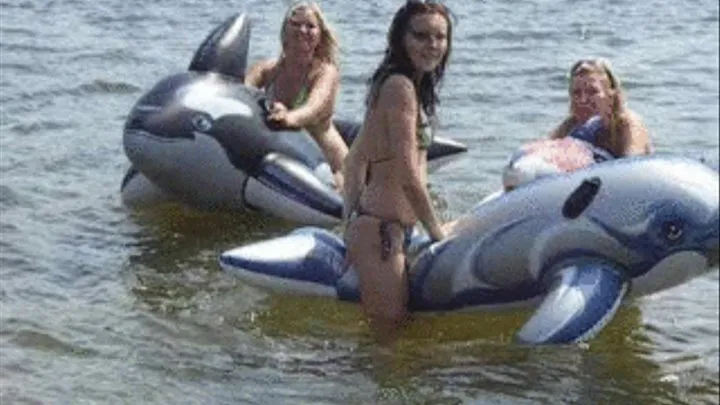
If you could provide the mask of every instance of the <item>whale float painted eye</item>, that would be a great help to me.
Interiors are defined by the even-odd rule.
[[[203,132],[208,132],[212,127],[212,120],[206,115],[202,114],[198,114],[192,117],[192,121],[193,127],[197,130]]]
[[[663,233],[665,237],[668,241],[673,242],[678,241],[683,235],[683,229],[680,223],[673,221],[668,221],[663,224],[662,229]]]

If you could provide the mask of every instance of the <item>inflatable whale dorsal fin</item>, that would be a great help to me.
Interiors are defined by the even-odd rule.
[[[227,19],[210,33],[197,50],[187,70],[198,72],[214,72],[243,79],[247,65],[251,27],[250,21],[245,13],[239,13]]]

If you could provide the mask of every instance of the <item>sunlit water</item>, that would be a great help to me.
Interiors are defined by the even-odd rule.
[[[121,206],[118,186],[128,164],[122,151],[121,132],[126,114],[137,99],[161,77],[185,70],[196,48],[215,25],[237,11],[248,10],[253,21],[251,60],[277,55],[279,23],[285,8],[281,2],[183,1],[10,0],[0,5],[0,403],[274,403],[351,404],[380,403],[588,404],[697,404],[718,402],[718,272],[625,307],[602,334],[587,347],[521,348],[508,342],[528,314],[423,316],[413,320],[392,354],[375,348],[357,306],[332,301],[274,296],[245,285],[220,270],[215,259],[220,252],[245,242],[288,232],[293,226],[256,215],[202,214],[174,206],[137,214]],[[468,144],[470,153],[432,176],[432,189],[444,204],[445,217],[457,216],[499,186],[500,165],[519,143],[547,133],[566,111],[567,68],[577,58],[596,54],[610,58],[627,91],[630,106],[644,117],[658,149],[696,156],[718,156],[718,4],[712,1],[636,2],[622,0],[580,2],[564,1],[451,2],[459,20],[450,68],[442,93],[443,134]],[[341,40],[343,87],[338,109],[344,117],[361,118],[365,79],[380,60],[386,27],[398,2],[337,0],[323,5]]]

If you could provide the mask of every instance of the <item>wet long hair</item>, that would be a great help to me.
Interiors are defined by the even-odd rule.
[[[366,99],[366,107],[370,107],[375,103],[382,83],[392,74],[398,73],[407,76],[414,82],[415,70],[405,47],[404,37],[410,29],[410,21],[415,15],[430,14],[439,14],[445,18],[448,26],[447,39],[447,50],[441,61],[434,70],[423,74],[419,83],[416,83],[416,90],[419,102],[426,114],[430,116],[435,115],[435,108],[439,101],[438,90],[443,79],[448,59],[451,53],[452,43],[452,22],[450,10],[442,4],[434,1],[409,0],[396,13],[390,26],[387,36],[388,43],[383,59],[371,77],[368,82],[369,87]]]
[[[571,99],[572,97],[572,84],[574,79],[579,76],[593,74],[598,74],[605,77],[607,81],[608,91],[613,93],[612,99],[611,116],[611,122],[607,138],[601,136],[598,140],[602,146],[614,152],[617,148],[620,119],[620,115],[624,106],[624,95],[619,78],[614,73],[610,63],[607,59],[601,58],[589,58],[576,61],[572,66],[570,70],[570,78],[569,89]],[[573,116],[572,106],[570,112],[571,119]]]
[[[315,1],[302,1],[293,2],[289,7],[282,22],[281,29],[280,38],[282,46],[285,47],[286,33],[288,21],[293,15],[295,11],[302,9],[307,9],[311,11],[317,19],[319,23],[320,35],[320,40],[315,52],[314,59],[337,66],[338,42],[336,35],[326,20],[319,6]]]

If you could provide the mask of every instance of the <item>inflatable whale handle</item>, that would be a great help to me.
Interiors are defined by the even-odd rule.
[[[593,154],[593,158],[596,163],[598,163],[614,159],[616,157],[607,150],[597,145],[597,138],[601,132],[606,128],[600,115],[595,115],[587,120],[582,124],[573,129],[568,135],[568,137],[584,141],[591,150]]]
[[[595,115],[587,120],[582,124],[574,128],[568,133],[568,137],[570,137],[582,140],[592,144],[596,138],[597,134],[604,128],[604,123],[599,115]]]

